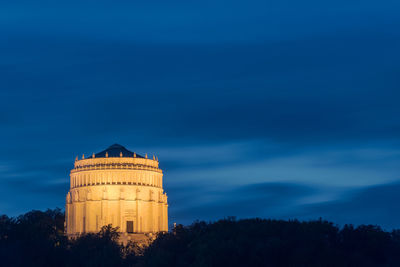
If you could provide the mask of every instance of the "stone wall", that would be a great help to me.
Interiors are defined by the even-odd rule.
[[[168,210],[167,197],[162,188],[162,172],[158,167],[158,161],[145,158],[92,158],[75,161],[75,166],[70,175],[70,189],[66,198],[66,231],[69,236],[75,236],[83,233],[98,232],[102,226],[110,224],[114,227],[118,227],[122,233],[128,233],[127,224],[131,225],[134,233],[138,234],[153,233],[168,231]]]

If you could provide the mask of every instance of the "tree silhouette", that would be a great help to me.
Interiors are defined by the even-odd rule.
[[[91,233],[85,234],[76,239],[71,241],[70,250],[70,256],[68,260],[68,265],[73,266],[117,266],[122,265],[122,246],[117,242],[119,235],[118,228],[114,228],[110,225],[102,227],[99,233],[95,234]]]
[[[64,234],[64,215],[60,209],[44,211],[32,211],[13,219],[4,215],[0,216],[0,266],[170,266],[312,266],[400,266],[400,229],[388,233],[377,226],[369,225],[355,226],[346,224],[342,229],[328,221],[320,220],[303,222],[296,220],[283,221],[285,220],[251,219],[237,220],[232,217],[214,222],[196,222],[188,226],[178,225],[170,232],[161,234],[147,248],[131,241],[124,247],[118,241],[120,230],[109,225],[105,226],[97,233],[84,234],[75,239],[68,240]]]

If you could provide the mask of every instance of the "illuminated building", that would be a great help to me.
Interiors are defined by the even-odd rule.
[[[103,151],[87,158],[83,155],[81,160],[76,158],[74,166],[70,173],[70,189],[66,197],[66,232],[69,237],[74,237],[83,233],[98,232],[102,226],[110,224],[114,227],[119,227],[122,241],[144,239],[158,232],[168,231],[168,210],[167,197],[163,190],[163,174],[159,166],[158,158],[143,156],[130,151],[120,145],[115,144]]]

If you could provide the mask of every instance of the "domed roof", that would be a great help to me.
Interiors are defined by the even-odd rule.
[[[100,152],[96,154],[95,155],[96,158],[104,158],[106,157],[106,153],[108,153],[108,157],[120,157],[122,151],[122,157],[132,157],[134,156],[134,152],[131,152],[121,145],[117,144],[113,144],[105,150]],[[138,154],[136,154],[136,157],[139,158],[144,158],[144,157]]]

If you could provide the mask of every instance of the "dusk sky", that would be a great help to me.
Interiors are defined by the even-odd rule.
[[[99,152],[116,142],[140,154],[157,155],[164,173],[164,186],[169,202],[169,222],[189,224],[195,220],[214,220],[228,216],[274,218],[327,219],[339,224],[378,224],[387,229],[400,227],[400,1],[343,0],[313,1],[278,0],[214,1],[33,1],[3,0],[0,4],[0,197],[0,214],[15,216],[34,209],[63,208],[75,157]]]

